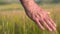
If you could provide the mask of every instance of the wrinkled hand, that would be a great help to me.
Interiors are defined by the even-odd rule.
[[[38,11],[40,10],[35,10],[34,12],[34,9],[31,13],[31,11],[27,12],[27,15],[34,21],[35,21],[39,28],[42,28],[40,29],[45,30],[45,28],[49,30],[50,31],[55,31],[56,29],[56,25],[53,20],[49,17],[48,13],[42,10]]]

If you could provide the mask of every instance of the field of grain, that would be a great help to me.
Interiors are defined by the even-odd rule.
[[[16,4],[12,3],[14,4],[8,4],[0,5],[0,34],[60,34],[60,3],[56,4],[44,4],[40,5],[43,9],[49,11],[50,13],[50,15],[57,25],[57,30],[52,32],[48,31],[47,30],[43,31],[40,29],[38,27],[32,20],[28,18],[24,11],[23,6],[22,8],[21,4]]]

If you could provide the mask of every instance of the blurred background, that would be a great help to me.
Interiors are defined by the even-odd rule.
[[[47,29],[43,31],[40,29],[38,27],[32,20],[27,17],[23,8],[20,2],[18,1],[20,0],[0,0],[0,34],[60,34],[60,0],[35,0],[35,2],[45,10],[49,12],[50,14],[50,15],[57,25],[57,30],[52,32],[48,31]]]

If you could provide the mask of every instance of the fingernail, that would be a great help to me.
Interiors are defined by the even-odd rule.
[[[54,28],[54,31],[56,31],[56,28]]]
[[[55,26],[56,28],[56,23]]]
[[[52,31],[52,29],[49,30]]]
[[[45,28],[42,29],[45,30]]]
[[[45,30],[45,28],[40,28],[43,30]]]
[[[51,31],[53,30],[49,28],[49,31]]]

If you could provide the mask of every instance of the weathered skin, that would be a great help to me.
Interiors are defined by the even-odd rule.
[[[40,28],[43,30],[45,30],[45,28],[49,30],[50,31],[55,31],[56,29],[56,24],[54,22],[49,16],[47,12],[37,5],[38,4],[33,1],[35,0],[20,0],[21,3],[24,8],[26,13],[28,17],[34,21],[38,26]]]

